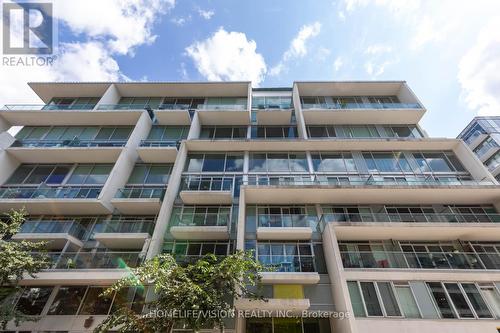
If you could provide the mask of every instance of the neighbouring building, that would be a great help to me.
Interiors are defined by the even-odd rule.
[[[499,120],[484,117],[469,125],[460,139],[430,138],[418,124],[426,110],[404,81],[295,82],[291,88],[252,88],[251,82],[115,83],[29,83],[45,105],[5,105],[0,112],[0,212],[25,207],[30,215],[15,239],[48,240],[54,266],[22,282],[24,288],[13,305],[26,314],[40,316],[40,320],[10,327],[10,332],[89,332],[118,305],[126,304],[138,312],[149,290],[137,288],[103,298],[98,296],[104,288],[126,274],[130,268],[159,253],[172,253],[181,262],[189,262],[209,252],[222,257],[238,249],[254,250],[257,259],[275,271],[263,273],[263,292],[268,301],[235,300],[235,307],[240,310],[269,310],[270,316],[227,320],[228,332],[266,333],[449,332],[500,332],[500,185],[481,162],[498,174],[498,152],[494,127],[498,128]],[[317,318],[318,311],[350,313],[349,318]],[[23,126],[14,137],[8,131],[12,126]],[[296,319],[279,317],[286,312],[299,315]],[[477,158],[465,144],[472,144]],[[189,332],[180,327],[175,332]]]

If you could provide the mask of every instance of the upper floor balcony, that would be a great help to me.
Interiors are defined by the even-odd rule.
[[[131,251],[127,252],[113,252],[109,251],[103,252],[86,252],[80,251],[78,252],[49,252],[48,254],[52,261],[52,265],[48,270],[96,269],[124,269],[136,267],[141,263],[143,259],[140,252],[135,252]]]
[[[205,213],[177,213],[172,216],[170,230],[171,235],[176,239],[187,240],[225,240],[229,239],[229,232],[231,224],[231,216],[229,211],[222,211],[217,213],[203,212]]]
[[[213,176],[191,175],[187,175],[182,178],[180,191],[179,195],[185,204],[232,204],[233,192],[236,179],[234,176]]]
[[[313,231],[317,231],[318,223],[318,219],[316,215],[300,214],[258,214],[257,221],[258,221],[257,230],[257,239],[262,240],[287,240],[291,239],[302,240],[306,240],[311,239]]]
[[[156,185],[152,186],[146,185],[127,185],[126,187],[118,189],[118,190],[115,196],[111,201],[114,207],[124,214],[156,214],[159,212],[166,189],[166,185]]]
[[[291,96],[254,96],[252,99],[252,113],[255,113],[257,123],[261,125],[281,125],[290,123],[293,111],[293,105]]]
[[[425,112],[424,108],[406,84],[402,81],[386,82],[296,82],[295,86],[300,98],[300,103],[306,124],[383,124],[417,124]]]
[[[100,220],[93,228],[93,238],[105,246],[110,249],[141,249],[143,246],[146,239],[151,237],[153,233],[155,225],[155,216],[148,217],[122,216],[120,217],[113,217],[109,219]]]

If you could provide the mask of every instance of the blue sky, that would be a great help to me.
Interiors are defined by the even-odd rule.
[[[454,137],[475,115],[500,114],[500,0],[453,1],[449,0],[403,0],[269,1],[113,0],[54,0],[54,10],[59,23],[59,59],[52,68],[10,68],[0,65],[0,104],[36,101],[25,85],[27,81],[57,80],[61,81],[142,80],[157,81],[252,80],[255,86],[290,86],[295,80],[406,80],[429,111],[421,123],[431,136]]]

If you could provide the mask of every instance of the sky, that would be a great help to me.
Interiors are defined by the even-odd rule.
[[[58,26],[58,43],[57,58],[53,66],[0,66],[0,104],[19,103],[41,103],[25,83],[32,81],[207,81],[250,80],[254,87],[290,87],[296,80],[405,80],[428,110],[420,125],[433,137],[455,137],[476,115],[500,115],[500,0],[338,0],[334,1],[272,0],[239,1],[235,0],[45,0],[52,3]]]

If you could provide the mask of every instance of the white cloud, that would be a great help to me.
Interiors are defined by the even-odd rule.
[[[412,11],[417,9],[421,6],[422,0],[344,0],[345,6],[347,11],[352,11],[360,7],[365,7],[369,5],[385,6],[390,10],[395,13],[399,13],[403,11]]]
[[[170,21],[171,22],[176,25],[179,26],[184,26],[187,22],[191,21],[191,15],[184,17],[171,18]]]
[[[321,29],[321,25],[318,21],[314,23],[309,25],[303,25],[296,37],[292,40],[289,47],[285,52],[282,57],[279,63],[270,69],[270,75],[279,75],[286,67],[288,62],[293,59],[300,58],[304,57],[308,52],[306,44],[308,40],[316,36],[320,33]]]
[[[344,64],[343,60],[341,56],[338,56],[335,60],[333,65],[334,67],[335,72],[339,71],[343,65]]]
[[[392,47],[387,45],[379,44],[374,44],[369,46],[365,49],[364,53],[370,55],[378,55],[392,52]]]
[[[211,10],[204,10],[200,8],[198,8],[198,14],[206,20],[210,20],[215,13],[215,11]]]
[[[381,75],[385,72],[386,67],[394,63],[394,61],[388,60],[381,63],[376,63],[370,60],[366,62],[365,61],[364,67],[366,72],[370,77],[375,78]]]
[[[468,107],[476,111],[481,115],[500,115],[500,16],[490,22],[480,33],[476,42],[463,57],[459,64],[459,68],[458,79],[462,87],[464,97]]]
[[[246,34],[239,32],[228,32],[221,26],[213,35],[202,41],[197,41],[186,48],[187,55],[192,58],[197,69],[206,79],[215,81],[226,80],[251,80],[256,87],[264,78],[267,68],[263,56],[256,51],[257,45],[254,40],[248,40]]]
[[[106,81],[129,80],[122,72],[113,56],[125,54],[132,55],[135,47],[153,42],[155,38],[152,32],[152,27],[158,16],[174,6],[174,0],[161,1],[157,0],[116,0],[102,1],[94,0],[76,1],[56,0],[54,7],[55,15],[59,20],[67,25],[72,32],[83,35],[84,42],[60,43],[56,61],[52,66],[12,66],[0,65],[0,103],[6,104],[13,103],[41,103],[38,98],[26,84],[31,81]]]
[[[107,44],[113,52],[121,54],[133,54],[133,49],[140,45],[153,43],[156,38],[152,31],[152,27],[159,15],[164,13],[173,8],[175,4],[175,0],[84,0],[78,1],[58,0],[55,6],[55,13],[59,19],[65,22],[74,33],[82,33],[92,38],[106,38]]]

